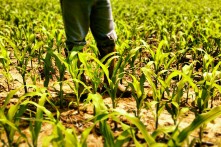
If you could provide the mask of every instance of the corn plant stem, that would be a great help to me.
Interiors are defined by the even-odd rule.
[[[156,106],[156,110],[155,114],[156,112],[156,116],[155,129],[159,128],[158,127],[159,119],[158,113],[159,109],[159,102],[157,102]]]
[[[31,67],[33,70],[33,62],[32,57],[30,61],[31,61]]]
[[[80,102],[79,98],[80,100],[79,96],[76,96],[77,109],[77,113],[80,114],[80,107],[79,106]]]
[[[160,106],[159,102],[159,98],[157,98],[156,111],[156,116],[155,129],[159,128],[158,127],[159,119],[158,113],[159,109],[159,104]],[[157,76],[158,73],[158,69],[156,65],[155,66],[156,71],[155,72]],[[157,84],[158,86],[158,82],[156,77],[155,82],[156,87],[158,87]]]
[[[79,108],[80,101],[80,97],[79,93],[76,94],[76,98],[77,108],[78,114],[80,114],[80,106]],[[78,90],[77,89],[77,91],[78,91]]]
[[[22,76],[24,86],[24,90],[26,94],[28,92],[27,87],[27,85],[25,77],[25,73],[23,73]]]
[[[112,101],[112,106],[114,110],[116,107],[116,92],[114,92],[111,97]],[[116,132],[117,128],[117,122],[114,121],[114,129]],[[116,90],[115,89],[115,91],[116,91]]]
[[[62,90],[63,86],[63,83],[61,78],[60,81],[60,85],[59,83],[60,89],[59,93],[60,101],[60,107],[63,108],[63,88]]]
[[[96,94],[97,88],[96,84],[92,83],[92,87],[93,91],[92,90],[93,94]]]
[[[136,117],[139,118],[140,118],[140,109],[138,105],[137,108],[137,110],[136,114],[137,112]]]
[[[61,83],[59,83],[60,89],[59,93],[60,103],[60,107],[63,108],[63,85],[64,75],[65,69],[66,69],[64,65],[61,66],[63,66],[61,71],[60,72],[59,82]]]
[[[5,130],[8,142],[9,147],[13,147],[13,140],[10,136],[10,132],[8,130],[6,126],[4,126],[4,130]]]
[[[8,76],[6,80],[8,91],[10,91],[11,90],[9,80]]]
[[[203,126],[202,126],[198,129],[200,129],[199,132],[199,139],[200,143],[199,141],[200,145],[202,144],[203,134],[203,129],[204,131]]]
[[[159,128],[158,127],[159,119],[158,113],[159,109],[159,104],[160,106],[159,101],[156,105],[156,116],[155,129]]]
[[[210,108],[212,109],[213,107],[214,97],[212,95],[211,100],[211,104]]]
[[[116,60],[114,59],[111,64],[112,68],[113,67],[115,68],[111,70],[110,69],[109,67],[109,75],[113,83],[115,83],[115,87],[113,89],[112,93],[110,95],[112,102],[112,106],[115,110],[116,106],[116,95],[118,87],[118,85],[117,87],[118,83],[116,79],[117,79],[116,74],[117,76],[117,72],[120,70],[120,66],[121,64],[123,59],[121,58],[123,57],[120,57],[117,63],[116,65],[115,62],[116,64]],[[122,79],[120,79],[120,82],[122,82]]]
[[[163,79],[165,82],[166,78],[166,74],[167,73],[163,74]],[[166,92],[164,90],[162,94],[162,99],[166,98],[165,97],[164,93]]]
[[[213,94],[212,94],[211,99],[211,104],[210,108],[213,108],[214,97]],[[214,91],[214,88],[212,88],[211,91],[211,93],[215,92]]]
[[[3,66],[3,68],[5,71],[6,72],[6,84],[7,84],[7,87],[9,92],[11,89],[10,89],[10,82],[9,81],[10,81],[10,78],[9,78],[10,77],[9,70],[5,66]],[[4,64],[3,64],[4,65]]]
[[[114,110],[116,107],[116,96],[112,96],[114,97],[111,97],[112,101],[112,106]],[[114,93],[114,95],[115,95],[115,94]]]
[[[115,91],[112,95],[111,93],[110,95],[112,102],[112,106],[114,110],[116,107],[116,96]]]
[[[143,101],[141,100],[139,100],[143,98],[138,99],[140,98],[137,98],[136,101],[136,109],[137,107],[136,116],[138,118],[140,118],[141,109],[141,105]]]
[[[177,118],[173,118],[174,123],[175,127],[177,124]]]
[[[189,95],[189,88],[190,90],[189,85],[187,85],[187,89],[186,98],[186,103],[188,103]]]
[[[63,82],[61,80],[59,85],[60,87],[59,95],[60,101],[60,107],[63,108],[63,92],[62,88],[63,86]]]
[[[203,128],[202,125],[199,129],[199,139],[200,143],[199,141],[200,145],[202,143],[203,133]],[[203,107],[201,106],[199,110],[198,115],[203,113]]]

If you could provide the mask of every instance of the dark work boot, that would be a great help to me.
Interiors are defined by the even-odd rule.
[[[100,59],[101,59],[105,56],[110,53],[115,52],[115,45],[108,45],[110,46],[106,46],[100,47],[98,45],[98,48],[100,52],[99,60]],[[130,97],[131,95],[131,91],[128,90],[125,86],[120,83],[118,83],[118,87],[117,96],[120,97],[120,96],[125,97]],[[109,71],[109,78],[111,78],[113,74],[115,66],[116,61],[117,60],[113,59],[108,69]],[[109,84],[107,79],[105,75],[104,77],[104,83],[108,85]],[[101,90],[104,91],[104,89]]]

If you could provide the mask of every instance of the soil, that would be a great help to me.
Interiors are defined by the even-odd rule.
[[[86,122],[87,119],[93,117],[93,106],[89,104],[85,104],[81,103],[80,106],[80,113],[78,113],[76,107],[73,105],[68,108],[67,107],[61,108],[57,107],[61,113],[60,120],[66,128],[70,128],[74,127],[78,135],[80,135],[84,129],[90,126],[93,122]],[[207,124],[206,128],[204,132],[204,140],[205,146],[221,146],[221,117],[220,117]],[[135,101],[133,97],[123,98],[118,98],[117,103],[117,109],[121,110],[125,110],[130,113],[133,113],[136,109]],[[150,110],[142,109],[141,114],[141,120],[144,124],[149,132],[150,133],[154,131],[155,127],[155,122],[154,117]],[[88,136],[87,142],[89,147],[98,147],[103,146],[103,138],[97,132],[93,132]],[[23,82],[22,78],[14,66],[12,66],[10,72],[13,78],[13,82],[10,83],[11,89],[15,89],[21,86]],[[4,75],[0,74],[0,105],[4,103],[4,100],[8,93],[6,81]],[[183,115],[180,119],[180,128],[184,128],[192,122],[195,117],[194,112],[189,111]],[[165,110],[160,116],[159,127],[172,126],[173,122],[170,114]],[[43,141],[46,136],[50,135],[53,129],[51,125],[47,123],[43,123],[42,129],[39,138],[39,146],[41,146]],[[52,96],[52,101],[59,100],[57,95],[59,90],[59,86],[56,82],[56,78],[52,79],[48,88],[48,89]],[[64,97],[66,102],[70,102],[75,100],[71,90],[68,85],[64,85],[65,97]],[[30,133],[28,127],[29,123],[24,121],[21,126],[24,133],[30,136]],[[106,105],[112,106],[111,98],[107,94],[102,96]],[[16,103],[18,97],[25,93],[21,90],[11,99],[10,104]],[[148,97],[146,101],[151,101],[152,99],[151,89],[147,86],[146,90],[149,92]],[[43,87],[43,79],[37,79],[36,85],[39,87]],[[198,137],[197,132],[193,132],[190,136],[190,140]],[[1,135],[1,139],[6,141],[5,135],[3,132]],[[132,141],[124,146],[135,146]],[[218,98],[214,103],[219,106],[220,100]],[[26,82],[32,84],[31,78],[28,78]],[[12,65],[16,65],[16,61],[12,59]],[[116,137],[119,133],[117,130],[115,134]],[[19,146],[28,146],[24,143]],[[0,67],[0,73],[4,70]],[[142,137],[139,138],[142,140]]]

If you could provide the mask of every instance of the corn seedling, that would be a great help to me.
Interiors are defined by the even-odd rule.
[[[129,76],[131,76],[133,80],[131,84],[130,82],[129,85],[131,88],[133,93],[132,94],[136,101],[136,108],[137,110],[135,116],[137,116],[139,119],[140,115],[140,112],[142,107],[144,103],[144,99],[145,99],[147,94],[145,93],[144,88],[144,82],[146,81],[145,76],[146,75],[142,74],[139,81],[137,80],[135,76],[131,75]]]
[[[206,113],[202,114],[201,114],[195,118],[191,124],[180,132],[179,133],[177,129],[175,132],[174,132],[172,137],[170,141],[169,139],[168,145],[171,146],[182,146],[190,133],[203,125],[213,120],[219,116],[221,115],[221,110],[220,112],[221,106],[219,106],[212,109],[212,110]]]
[[[0,53],[1,53],[0,57],[0,61],[3,67],[4,71],[2,72],[6,79],[7,87],[8,91],[10,91],[11,87],[10,89],[10,82],[14,81],[13,80],[11,75],[9,71],[10,71],[10,64],[11,64],[10,60],[9,53],[5,47],[4,48],[3,42],[1,39],[0,42],[1,40],[0,45],[1,50]]]

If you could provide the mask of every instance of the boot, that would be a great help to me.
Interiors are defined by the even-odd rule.
[[[110,53],[115,52],[115,45],[110,45],[108,46],[102,47],[98,47],[98,48],[100,52],[99,59],[101,59],[105,56]],[[118,87],[117,94],[118,97],[130,97],[131,95],[131,91],[128,90],[122,83],[118,83]],[[108,69],[109,71],[109,78],[111,79],[113,75],[114,68],[116,61],[116,59],[113,59]],[[105,75],[104,77],[104,83],[108,85],[109,84],[107,79]],[[106,91],[105,90],[102,86],[102,91]]]

